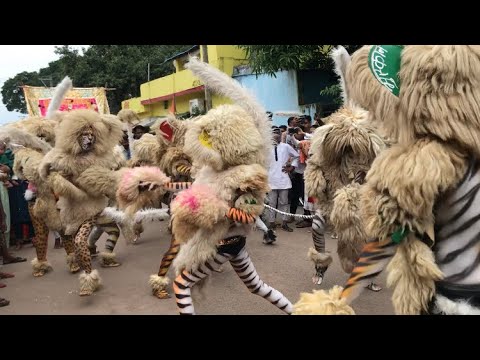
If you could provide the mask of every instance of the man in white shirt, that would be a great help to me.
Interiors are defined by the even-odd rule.
[[[281,211],[286,212],[288,211],[289,198],[288,196],[289,190],[292,186],[292,184],[289,176],[285,170],[285,166],[290,158],[298,158],[299,154],[290,146],[281,142],[281,135],[277,128],[273,135],[274,143],[274,147],[272,157],[272,161],[269,170],[269,183],[271,190],[268,195],[268,199],[269,205]],[[276,212],[269,209],[266,213],[266,217],[269,229],[275,229],[275,222]],[[290,232],[294,231],[287,224],[286,220],[289,216],[283,215],[281,228],[286,231]],[[272,240],[267,238],[264,235],[264,243],[269,244],[273,242]]]

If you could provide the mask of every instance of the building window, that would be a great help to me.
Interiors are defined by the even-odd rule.
[[[164,103],[164,109],[168,109],[168,100],[165,100]]]

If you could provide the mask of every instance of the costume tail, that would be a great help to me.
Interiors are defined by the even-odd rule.
[[[49,105],[47,110],[46,117],[46,118],[50,118],[55,112],[59,110],[61,104],[67,93],[72,87],[72,81],[67,75],[62,81],[60,84],[59,83],[55,89],[55,91],[52,100]]]

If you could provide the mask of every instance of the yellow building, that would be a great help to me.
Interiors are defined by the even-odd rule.
[[[184,66],[190,56],[199,56],[203,61],[200,50],[200,46],[196,45],[190,49],[169,59],[174,62],[175,69],[175,73],[140,85],[140,97],[129,99],[122,102],[122,108],[134,110],[144,122],[153,121],[158,118],[166,116],[173,111],[178,115],[200,111],[204,109],[205,90],[203,84],[198,79],[194,77],[190,71],[185,70]],[[234,67],[240,65],[247,63],[245,52],[237,47],[230,45],[207,45],[208,57],[208,63],[232,77]],[[229,100],[224,98],[219,97],[214,94],[212,96],[212,107],[229,102]]]

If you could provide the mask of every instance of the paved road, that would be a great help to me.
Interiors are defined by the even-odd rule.
[[[98,268],[103,280],[103,287],[91,297],[78,297],[78,275],[73,275],[68,272],[65,263],[65,253],[63,249],[53,249],[53,238],[49,243],[49,259],[55,270],[40,279],[32,276],[29,262],[3,266],[1,271],[14,273],[16,278],[1,280],[8,286],[0,290],[0,296],[11,300],[11,305],[0,309],[0,315],[11,314],[154,314],[176,315],[175,299],[160,300],[153,296],[148,285],[149,275],[156,272],[163,252],[168,248],[169,236],[166,231],[166,222],[145,223],[145,232],[137,245],[127,245],[121,237],[116,249],[118,258],[122,263],[121,267],[104,269],[94,259],[94,267]],[[293,303],[297,301],[301,292],[310,291],[315,287],[311,281],[313,266],[305,257],[311,242],[311,235],[308,229],[296,229],[292,234],[278,230],[279,237],[275,245],[269,246],[262,244],[261,231],[256,231],[247,241],[247,247],[259,274],[263,280],[285,294]],[[203,295],[193,290],[197,314],[253,314],[278,315],[284,313],[263,299],[249,293],[229,264],[224,264],[224,273],[214,274],[204,288]],[[356,314],[394,314],[390,299],[391,293],[387,288],[376,294],[367,290],[353,304]],[[330,288],[336,284],[343,285],[347,277],[341,269],[336,254],[334,262],[328,271],[323,284],[319,288]],[[30,245],[16,253],[31,260],[35,255],[34,249]],[[334,252],[335,244],[333,240],[327,239],[327,250]],[[378,284],[385,285],[385,274],[378,279]],[[103,248],[105,239],[103,235],[98,244]]]

